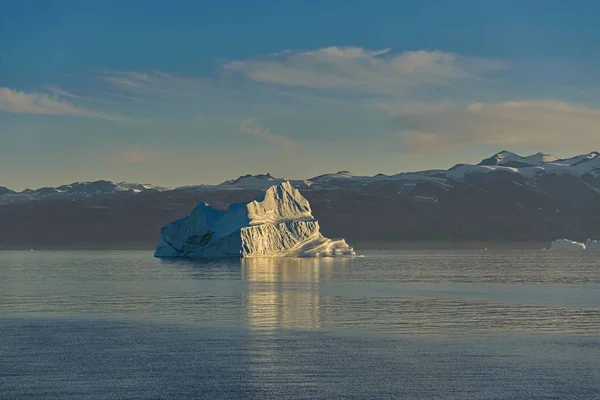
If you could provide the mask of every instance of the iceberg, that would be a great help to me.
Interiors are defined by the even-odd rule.
[[[308,201],[286,180],[267,189],[263,198],[246,203],[233,204],[226,210],[220,210],[212,207],[206,203],[201,203],[189,214],[183,218],[170,223],[161,229],[161,241],[154,252],[155,257],[239,257],[243,258],[254,257],[314,257],[355,256],[355,251],[342,239],[328,239],[321,234],[318,221],[314,218]]]
[[[550,250],[559,251],[581,251],[586,250],[586,244],[566,239],[559,239],[552,242]]]
[[[600,251],[600,241],[598,240],[592,240],[588,239],[586,242],[585,247],[586,250],[591,251]]]
[[[589,239],[584,243],[574,241],[566,239],[559,239],[552,242],[551,250],[570,251],[579,251],[583,250],[588,251],[600,251],[600,240],[595,240]]]

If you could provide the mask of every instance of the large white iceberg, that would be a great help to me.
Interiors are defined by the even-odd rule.
[[[268,257],[281,256],[302,257],[353,256],[356,252],[342,239],[330,240],[321,234],[318,222],[313,216],[308,201],[288,181],[268,188],[262,199],[240,204],[233,204],[226,210],[216,209],[205,203],[201,203],[188,215],[167,225],[161,229],[161,241],[158,245],[154,255],[158,257]]]

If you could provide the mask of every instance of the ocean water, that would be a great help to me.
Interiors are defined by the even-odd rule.
[[[367,251],[362,258],[340,259],[161,260],[144,251],[0,251],[0,399],[131,399],[205,398],[209,399],[358,398],[447,399],[600,399],[600,256],[592,253],[555,253],[543,251]]]

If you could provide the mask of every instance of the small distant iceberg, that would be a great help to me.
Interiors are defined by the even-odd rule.
[[[584,243],[574,241],[567,239],[559,239],[552,242],[550,250],[557,251],[584,251],[586,248],[586,244]]]
[[[600,251],[600,241],[588,239],[585,243],[573,241],[568,239],[559,239],[552,242],[550,250],[559,251]]]
[[[156,248],[155,257],[238,257],[242,258],[257,257],[333,257],[356,256],[354,250],[342,239],[328,239],[321,234],[318,221],[314,218],[308,201],[287,181],[268,188],[263,198],[246,203],[232,205],[226,210],[220,210],[201,202],[190,214],[163,227],[161,231],[161,241]]]

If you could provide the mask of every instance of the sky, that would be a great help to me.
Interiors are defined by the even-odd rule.
[[[600,53],[598,49],[600,1],[524,0],[313,1],[291,2],[258,0],[184,1],[24,1],[3,3],[0,23],[0,185],[18,190],[101,179],[175,186],[220,182],[244,174],[268,173],[293,180],[346,169],[358,175],[447,168],[457,163],[475,163],[505,148],[524,155],[544,151],[560,157],[600,150]]]

